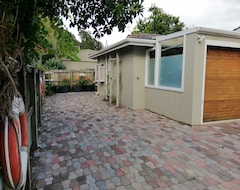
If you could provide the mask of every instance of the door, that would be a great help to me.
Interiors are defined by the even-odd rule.
[[[208,46],[207,53],[206,70],[205,87],[204,108],[203,121],[214,121],[232,119],[240,118],[240,49],[236,48],[224,48]]]

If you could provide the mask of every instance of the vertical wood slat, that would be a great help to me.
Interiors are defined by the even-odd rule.
[[[240,118],[240,49],[215,49],[209,48],[207,52],[207,56],[205,86],[204,109],[204,116],[203,118],[204,122],[209,121],[224,120],[231,119]]]

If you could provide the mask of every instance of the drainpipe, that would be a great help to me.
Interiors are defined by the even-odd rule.
[[[113,61],[111,60],[113,60],[111,56],[110,55],[110,59],[108,59],[109,63],[110,70],[109,75],[109,103],[111,104],[112,103],[113,89],[113,69],[114,65],[113,67]]]
[[[105,58],[105,95],[106,93],[105,97],[107,101],[108,98],[108,87],[109,89],[108,84],[108,55],[106,55]]]
[[[120,54],[116,53],[116,62],[117,66],[116,64],[117,68],[117,87],[116,102],[116,106],[119,107],[120,97],[120,78],[119,63],[119,55]]]

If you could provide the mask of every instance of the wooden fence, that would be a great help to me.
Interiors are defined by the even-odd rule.
[[[46,71],[45,74],[45,82],[51,82],[52,85],[57,86],[61,83],[67,80],[68,81],[70,81],[70,85],[73,86],[77,81],[79,77],[79,76],[84,75],[90,80],[93,81],[95,81],[95,70],[93,69],[88,69],[86,70],[79,71],[63,70],[56,70]]]

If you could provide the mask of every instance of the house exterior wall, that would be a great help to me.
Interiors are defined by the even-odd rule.
[[[217,36],[204,34],[199,34],[195,33],[188,36],[189,40],[191,38],[192,49],[187,47],[186,62],[187,66],[185,68],[185,77],[190,76],[189,77],[185,82],[185,86],[186,86],[190,85],[192,93],[188,95],[189,101],[191,98],[192,106],[192,113],[190,122],[187,122],[187,120],[183,121],[192,125],[197,125],[202,124],[203,120],[204,93],[205,89],[205,73],[206,67],[207,49],[207,45],[211,46],[212,45],[223,46],[228,47],[232,47],[233,45],[232,43],[240,42],[240,40],[235,38]],[[199,43],[196,39],[197,39],[198,36],[204,36],[204,37],[203,41]],[[191,62],[195,64],[190,64],[193,57],[193,62]],[[191,85],[191,82],[188,81],[192,81]]]
[[[240,38],[235,38],[227,36],[206,35],[205,35],[204,52],[204,60],[202,64],[203,66],[203,75],[202,82],[203,80],[202,91],[202,95],[201,100],[202,98],[201,110],[201,114],[198,119],[202,124],[203,120],[204,100],[205,96],[205,76],[206,68],[207,50],[207,46],[214,46],[225,47],[236,48],[240,48]]]
[[[145,89],[144,85],[145,79],[145,61],[146,48],[142,47],[131,46],[122,50],[119,52],[120,62],[120,105],[126,106],[131,109],[133,110],[140,109],[145,109]]]
[[[144,85],[145,75],[145,60],[146,48],[130,46],[130,47],[125,48],[118,51],[119,58],[120,88],[120,102],[119,100],[121,106],[126,106],[132,110],[139,109],[145,109],[145,89]],[[108,73],[109,77],[108,78],[109,82],[105,81],[104,83],[98,83],[98,92],[102,97],[106,96],[107,82],[112,91],[112,95],[115,99],[117,95],[117,64],[110,62],[108,59],[110,70]],[[106,58],[102,57],[103,58],[98,59],[98,63],[105,63],[105,73],[107,71],[106,62]],[[112,83],[112,86],[109,84]]]
[[[200,56],[201,52],[196,53],[195,48],[195,35],[187,35],[185,42],[185,60],[184,67],[183,92],[179,92],[159,89],[146,87],[146,93],[145,97],[146,105],[146,109],[150,110],[157,113],[161,114],[176,120],[187,123],[193,123],[192,119],[193,111],[192,113],[193,103],[192,97],[193,95],[193,85],[194,81],[192,80],[194,76],[193,69],[194,71],[194,61],[196,56]]]
[[[78,50],[80,51],[77,56],[80,58],[80,61],[76,61],[62,60],[62,61],[66,66],[68,70],[78,71],[80,70],[95,69],[96,63],[97,65],[97,60],[91,59],[89,57],[92,53],[96,53],[96,51],[94,50],[86,49],[84,50]]]
[[[146,56],[145,58],[146,52],[146,48],[144,47],[134,47],[133,67],[133,108],[131,109],[145,109],[145,86],[144,88],[145,82],[145,72]]]
[[[204,63],[206,58],[205,55],[205,44],[203,40],[201,43],[198,43],[196,39],[197,39],[198,34],[194,33],[195,34],[191,34],[192,38],[193,50],[194,50],[193,55],[193,68],[191,69],[192,75],[188,80],[192,80],[191,88],[192,92],[193,93],[189,96],[189,100],[190,98],[192,102],[192,112],[191,119],[189,123],[189,124],[193,125],[197,125],[201,124],[201,120],[202,108],[203,101],[202,97],[203,93],[204,79],[205,68]],[[188,59],[191,55],[192,54],[188,54]]]
[[[98,62],[87,62],[83,61],[79,62],[69,61],[64,61],[63,63],[66,65],[67,69],[67,70],[78,71],[91,69],[95,69],[95,67],[97,63]]]
[[[203,120],[203,109],[205,81],[205,75],[207,51],[207,45],[216,45],[223,44],[220,46],[232,47],[232,43],[239,43],[240,39],[210,35],[204,34],[193,33],[186,35],[185,48],[184,76],[184,83],[183,92],[178,92],[146,87],[145,92],[145,101],[146,105],[145,108],[152,111],[166,116],[173,119],[192,125],[198,125],[202,124]],[[200,42],[197,41],[198,36],[204,36],[203,40]]]
[[[103,82],[99,82],[97,83],[98,87],[98,92],[99,96],[100,96],[104,99],[108,98],[106,97],[107,95],[107,88],[106,90],[107,86],[107,81],[106,79],[107,75],[106,77],[107,71],[107,66],[106,64],[107,60],[107,56],[103,56],[98,58],[98,63],[102,63],[104,64],[105,76],[105,81]]]
[[[128,47],[124,49],[120,51],[119,50],[120,72],[120,105],[125,106],[126,106],[131,109],[134,109],[133,100],[133,86],[134,88],[133,79],[133,71],[134,51],[133,47]]]

